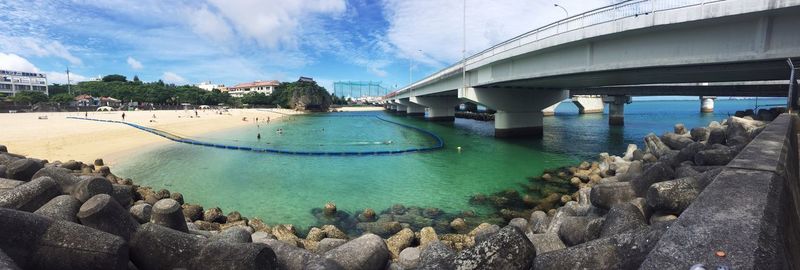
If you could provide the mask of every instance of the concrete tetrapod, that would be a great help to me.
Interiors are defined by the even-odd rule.
[[[48,202],[53,198],[61,194],[61,190],[57,183],[52,179],[48,177],[41,177],[20,185],[11,190],[1,193],[0,194],[0,207],[15,209],[28,212],[33,212]]]
[[[125,240],[129,240],[138,227],[139,223],[115,200],[109,194],[99,194],[86,201],[80,208],[77,217],[84,225],[123,237]]]
[[[33,213],[56,219],[78,223],[77,213],[78,213],[81,206],[81,202],[69,195],[61,195],[54,198]]]
[[[208,241],[193,235],[185,233],[152,223],[148,223],[141,226],[130,241],[131,259],[138,268],[143,270],[183,268],[190,269],[274,269],[278,268],[275,254],[268,245],[252,243],[242,244],[236,244]]]
[[[113,194],[113,188],[111,182],[104,178],[100,177],[94,177],[87,179],[83,180],[77,183],[71,193],[75,198],[82,202],[85,202],[94,196],[100,194]]]
[[[166,199],[162,199],[155,203],[152,208],[151,222],[157,224],[177,230],[184,232],[188,232],[188,228],[182,211],[181,205],[175,200],[167,198]]]
[[[114,235],[74,223],[50,218],[35,214],[10,209],[0,208],[0,248],[19,266],[24,269],[128,269],[128,248],[123,239]]]

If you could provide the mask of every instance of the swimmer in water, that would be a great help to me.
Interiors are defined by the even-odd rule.
[[[261,135],[259,132],[257,135],[257,139],[260,140],[261,139]]]

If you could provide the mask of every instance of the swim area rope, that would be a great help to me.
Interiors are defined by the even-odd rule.
[[[297,151],[255,147],[241,146],[211,143],[187,138],[164,131],[139,125],[137,124],[122,121],[75,117],[66,117],[70,119],[82,120],[123,124],[154,134],[175,142],[207,147],[254,152],[293,155],[320,156],[330,155],[328,156],[355,156],[378,155],[391,155],[418,152],[425,152],[437,150],[444,148],[444,142],[441,137],[430,131],[417,127],[393,121],[380,116],[354,115],[344,115],[335,117],[374,117],[380,120],[406,128],[411,129],[429,136],[434,139],[435,143],[432,147],[410,148],[395,150],[363,151]]]

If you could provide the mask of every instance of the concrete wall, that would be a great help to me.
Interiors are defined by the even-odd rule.
[[[695,264],[705,264],[707,269],[715,269],[719,266],[725,266],[729,269],[798,269],[800,264],[800,187],[798,180],[798,116],[783,114],[775,120],[748,145],[740,153],[695,200],[670,227],[643,264],[641,269],[687,269]],[[725,256],[714,255],[718,251],[725,251]]]

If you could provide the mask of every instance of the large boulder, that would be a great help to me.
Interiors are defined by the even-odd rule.
[[[634,190],[638,196],[643,197],[651,185],[658,182],[669,180],[674,178],[674,171],[670,165],[665,162],[656,162],[645,170],[641,176],[637,178],[631,179],[631,184]]]
[[[6,177],[12,179],[23,181],[28,181],[32,180],[33,175],[41,169],[43,168],[42,163],[37,161],[33,159],[18,159],[6,165]]]
[[[33,212],[41,207],[57,196],[61,195],[61,190],[57,183],[52,179],[48,177],[41,177],[20,185],[6,192],[0,193],[0,207],[14,209],[29,212]]]
[[[750,120],[733,116],[728,118],[727,124],[727,128],[726,132],[727,138],[733,138],[739,136],[745,137],[748,141],[751,140],[766,127],[766,122],[759,121],[755,120]]]
[[[722,170],[722,168],[710,170],[690,176],[668,181],[657,183],[651,186],[647,194],[647,204],[656,211],[679,214],[685,210],[703,190]]]
[[[572,246],[596,239],[600,236],[600,231],[603,224],[603,218],[596,218],[581,216],[576,216],[574,217],[566,217],[560,226],[558,234],[563,242],[568,246]]]
[[[532,265],[536,255],[534,246],[520,230],[512,226],[506,226],[498,232],[485,241],[478,243],[473,247],[465,250],[458,254],[454,261],[457,269],[529,269]]]
[[[707,148],[706,144],[698,142],[692,142],[682,149],[679,152],[673,161],[672,166],[677,167],[675,163],[680,163],[686,161],[694,161],[694,157],[698,152],[706,149]]]
[[[55,219],[78,223],[78,219],[76,216],[81,206],[81,202],[69,195],[61,195],[51,199],[48,203],[37,209],[34,213]]]
[[[0,231],[3,235],[0,239],[0,249],[8,255],[17,265],[23,269],[128,269],[129,257],[129,250],[125,240],[120,237],[75,223],[61,220],[57,220],[31,213],[4,208],[0,208]]]
[[[722,127],[716,126],[718,127],[712,127],[708,128],[710,129],[708,138],[706,142],[708,145],[721,144],[725,144],[726,142],[726,131]]]
[[[425,227],[420,230],[419,235],[419,246],[421,250],[423,250],[431,243],[435,241],[439,241],[439,239],[437,233],[436,233],[434,228],[430,227]]]
[[[396,233],[403,229],[399,222],[395,221],[379,221],[373,222],[364,222],[358,223],[356,227],[360,230],[366,232],[375,234],[387,237]]]
[[[537,234],[544,233],[547,229],[549,225],[550,221],[550,217],[548,217],[546,213],[542,211],[535,211],[531,213],[531,216],[528,222],[528,230],[532,232],[533,234]]]
[[[320,241],[319,241],[316,252],[322,254],[339,246],[340,246],[348,241],[344,239],[329,238],[325,238]]]
[[[274,250],[269,245],[249,243],[245,244],[240,243],[234,244],[218,241],[208,241],[203,238],[164,227],[151,223],[141,225],[129,242],[131,260],[138,269],[146,270],[155,269],[254,269],[275,269],[279,267]]]
[[[610,209],[615,204],[622,202],[626,202],[637,197],[632,185],[631,182],[610,182],[596,185],[592,187],[590,196],[591,203],[596,207],[604,209]]]
[[[655,246],[661,236],[666,230],[666,226],[651,226],[620,234],[609,237],[599,239],[564,249],[537,255],[533,269],[541,270],[546,269],[638,269],[649,253]]]
[[[674,133],[666,133],[661,137],[661,141],[670,148],[674,150],[680,150],[693,142],[695,142],[689,137],[685,136]]]
[[[719,148],[709,149],[697,152],[694,157],[695,164],[707,166],[712,165],[725,165],[729,163],[737,154],[737,152],[727,147],[721,147]]]
[[[563,249],[567,247],[563,242],[558,235],[550,233],[543,233],[541,234],[536,234],[530,235],[529,239],[532,243],[535,248],[535,254],[543,254],[548,252]]]
[[[386,240],[387,247],[391,254],[393,259],[398,259],[400,252],[410,246],[415,236],[414,232],[410,229],[406,228],[399,232],[394,235],[390,237]]]
[[[420,256],[420,260],[418,269],[423,270],[448,270],[455,269],[454,261],[456,254],[452,249],[440,241],[432,241],[427,247],[422,249]]]
[[[670,149],[667,145],[663,143],[659,137],[653,133],[649,133],[644,139],[647,152],[653,154],[657,158],[661,156],[663,152],[670,150]]]
[[[709,135],[709,128],[705,127],[697,127],[690,130],[691,139],[697,142],[705,141],[708,139]]]
[[[419,264],[420,260],[420,249],[416,247],[409,247],[401,251],[398,257],[398,261],[400,265],[407,269],[412,269],[416,268]]]
[[[647,222],[641,210],[631,203],[621,203],[613,206],[605,217],[600,234],[600,237],[608,237],[617,234],[642,228],[647,226]]]
[[[365,234],[325,253],[324,257],[336,262],[345,269],[360,270],[379,270],[385,267],[390,258],[390,253],[383,239],[375,234]]]
[[[64,168],[54,167],[46,167],[37,171],[31,178],[34,179],[44,176],[50,177],[58,183],[62,189],[62,193],[67,194],[71,193],[73,186],[79,182],[80,182],[80,178],[72,174],[70,170]]]

